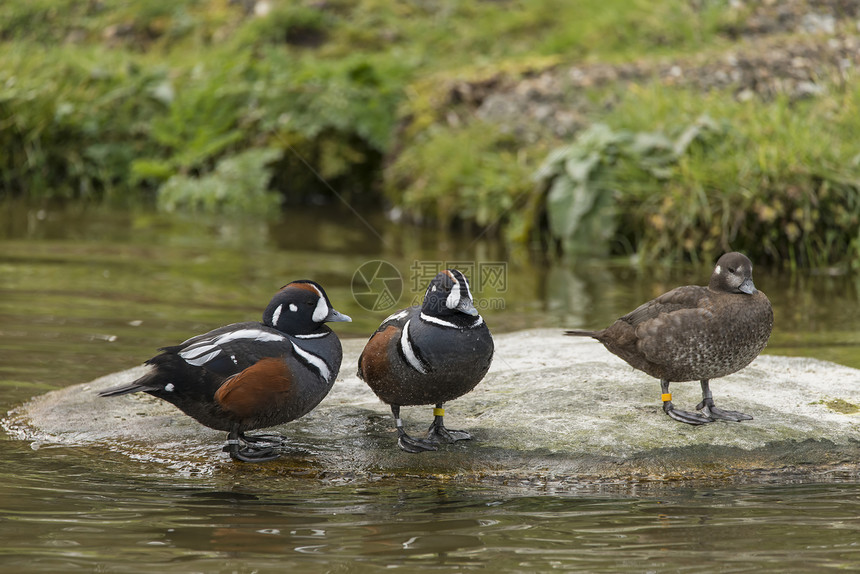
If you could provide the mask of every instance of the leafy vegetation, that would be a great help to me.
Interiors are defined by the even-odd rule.
[[[669,90],[652,84],[621,103],[607,119],[613,126],[633,131],[658,129],[676,133],[703,113],[720,122],[708,137],[700,137],[658,177],[624,176],[619,227],[644,259],[698,257],[711,260],[716,254],[730,248],[753,253],[757,258],[790,265],[825,267],[841,263],[860,266],[860,165],[855,135],[860,127],[856,98],[860,95],[860,84],[842,87],[830,86],[832,97],[791,101],[783,96],[767,103],[756,100],[741,102],[718,92],[704,94],[687,90]]]
[[[496,223],[531,191],[530,170],[527,163],[518,153],[515,140],[499,132],[497,126],[475,122],[462,129],[437,132],[403,150],[386,175],[387,190],[394,203],[402,206],[413,220],[433,219],[444,224],[452,221],[472,223],[483,228]]]
[[[203,176],[192,178],[185,175],[173,175],[160,187],[158,195],[158,206],[167,211],[174,211],[179,209],[217,213],[253,214],[263,216],[271,214],[278,205],[278,196],[267,189],[271,174],[267,165],[276,158],[279,152],[273,149],[251,149],[220,160],[212,172]]]
[[[700,44],[710,29],[701,18],[691,19],[684,1],[655,7],[643,0],[633,0],[621,11],[595,0],[575,3],[551,0],[523,4],[446,1],[431,3],[273,1],[263,4],[217,0],[162,0],[79,2],[75,0],[37,0],[0,4],[0,68],[3,161],[0,194],[125,199],[156,189],[174,175],[196,176],[211,172],[220,158],[257,146],[282,148],[282,161],[275,169],[275,182],[299,181],[280,190],[288,200],[299,200],[320,183],[313,177],[280,173],[280,169],[304,168],[292,155],[299,152],[321,177],[345,185],[356,170],[364,183],[377,179],[383,156],[391,152],[400,109],[406,115],[411,83],[431,73],[453,70],[456,75],[523,56],[567,54],[573,56],[596,52],[594,39],[602,36],[606,56]]]
[[[352,202],[392,206],[414,221],[474,225],[526,243],[546,239],[567,254],[637,254],[646,259],[709,258],[728,247],[746,250],[755,257],[804,266],[860,261],[858,153],[856,149],[858,84],[848,76],[828,84],[822,96],[803,101],[750,99],[742,102],[728,91],[673,87],[655,79],[583,88],[583,128],[574,138],[563,138],[543,124],[526,131],[476,114],[484,96],[469,92],[533,77],[571,63],[622,63],[725,50],[751,12],[730,2],[561,0],[440,2],[163,0],[119,1],[33,0],[0,5],[0,195],[118,202],[153,201],[164,209],[267,213],[276,203],[332,199],[331,188]]]
[[[783,97],[772,102],[739,102],[716,92],[708,95],[652,85],[639,89],[635,98],[626,98],[604,118],[610,124],[596,123],[579,133],[573,142],[553,149],[533,175],[538,184],[532,193],[532,218],[545,214],[545,225],[531,232],[544,235],[566,255],[637,254],[641,259],[675,261],[691,258],[714,260],[720,253],[734,249],[756,254],[757,258],[794,265],[824,267],[844,263],[860,265],[860,151],[849,145],[832,145],[833,140],[850,142],[860,124],[854,102],[860,92],[842,94],[845,104],[837,108],[824,98],[792,103]],[[521,169],[506,168],[509,173],[519,173]]]

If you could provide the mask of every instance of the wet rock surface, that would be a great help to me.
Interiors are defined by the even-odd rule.
[[[835,471],[856,472],[860,458],[860,370],[811,359],[762,356],[741,372],[712,382],[716,405],[752,414],[756,419],[741,423],[717,422],[697,428],[675,422],[661,412],[659,382],[623,363],[594,341],[565,337],[557,330],[534,330],[496,336],[497,353],[489,375],[473,392],[447,405],[446,426],[470,431],[475,440],[440,446],[439,451],[412,455],[399,451],[389,409],[353,373],[364,340],[345,340],[343,367],[333,390],[317,409],[300,420],[270,430],[282,433],[288,440],[282,459],[258,465],[261,471],[347,479],[398,475],[464,478],[468,480],[513,482],[540,481],[665,480],[695,478],[722,478],[750,474],[806,474]],[[43,395],[12,411],[2,423],[9,434],[35,445],[79,445],[121,454],[118,458],[155,462],[183,471],[212,473],[235,464],[220,450],[226,434],[203,427],[166,403],[142,394],[103,399],[96,392],[139,376],[143,366]],[[433,418],[430,406],[404,408],[402,414],[408,432],[421,436]],[[678,383],[671,386],[676,406],[690,410],[701,399],[698,383]]]

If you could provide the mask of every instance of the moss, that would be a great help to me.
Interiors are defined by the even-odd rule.
[[[833,399],[829,400],[823,400],[818,403],[823,404],[833,411],[843,414],[855,414],[860,412],[860,406],[844,400],[842,399]]]

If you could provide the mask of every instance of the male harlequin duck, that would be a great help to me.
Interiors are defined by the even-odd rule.
[[[153,367],[150,372],[130,384],[102,391],[98,395],[106,397],[142,391],[169,402],[204,425],[230,433],[224,450],[235,460],[250,462],[268,461],[278,457],[273,450],[283,437],[261,436],[245,436],[245,431],[282,424],[307,414],[328,394],[339,371],[343,350],[338,337],[324,322],[352,321],[349,317],[334,310],[322,287],[313,281],[299,280],[284,286],[273,298],[263,313],[263,322],[245,322],[228,325],[191,338],[178,345],[162,348],[162,353],[145,362]]]
[[[593,337],[633,367],[661,380],[663,409],[672,419],[697,426],[719,419],[737,422],[753,418],[743,413],[723,410],[715,407],[708,380],[734,373],[750,364],[766,346],[773,327],[773,314],[771,305],[765,294],[755,288],[752,278],[752,262],[745,256],[734,251],[719,257],[708,286],[681,286],[645,303],[607,328],[599,331],[566,331],[567,335]],[[681,382],[700,379],[703,399],[695,408],[704,414],[681,411],[674,408],[668,388],[670,382]]]
[[[489,330],[474,306],[467,278],[458,270],[444,270],[432,280],[425,294],[422,306],[414,306],[390,315],[369,339],[359,359],[358,376],[365,381],[381,400],[390,405],[399,437],[398,444],[402,450],[412,453],[437,449],[437,441],[453,442],[472,438],[467,432],[447,429],[443,423],[443,404],[470,391],[483,379],[491,364],[494,346]],[[411,438],[405,431],[400,416],[400,406],[434,404],[434,420],[429,429],[427,440]]]

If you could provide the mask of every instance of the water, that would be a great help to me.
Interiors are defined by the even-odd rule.
[[[303,572],[371,572],[385,569],[449,571],[494,568],[502,571],[677,572],[819,571],[825,568],[860,568],[860,484],[854,476],[838,474],[705,482],[540,484],[478,484],[424,476],[328,479],[245,465],[228,465],[212,475],[190,475],[97,448],[44,447],[34,451],[24,442],[1,438],[0,443],[0,567],[9,572],[261,572],[299,569]],[[366,337],[390,310],[364,311],[350,292],[354,273],[364,262],[383,259],[399,269],[404,279],[403,306],[421,291],[411,280],[432,262],[506,262],[503,284],[487,281],[478,296],[501,303],[483,313],[495,333],[530,327],[598,327],[676,284],[704,282],[708,268],[634,270],[625,264],[588,263],[554,266],[524,252],[510,252],[491,238],[402,228],[372,218],[366,224],[348,211],[319,208],[290,212],[284,219],[267,223],[159,216],[143,210],[125,213],[93,208],[34,209],[7,204],[0,209],[0,411],[6,411],[33,396],[137,365],[161,346],[228,322],[256,319],[273,292],[289,280],[310,276],[324,284],[335,307],[353,316],[356,322],[336,326],[343,337]],[[756,268],[755,282],[774,301],[776,325],[768,353],[815,356],[860,368],[860,278],[807,273],[787,275]]]
[[[97,452],[74,449],[43,449],[34,453],[15,447],[6,457],[28,457],[15,474],[4,464],[0,495],[4,502],[0,562],[8,572],[257,572],[280,571],[325,572],[370,572],[385,569],[440,571],[495,569],[507,572],[577,571],[590,572],[748,572],[754,570],[781,572],[820,571],[826,567],[855,570],[860,562],[860,488],[851,483],[711,485],[588,485],[562,492],[536,492],[530,489],[484,487],[420,479],[337,484],[268,475],[263,481],[245,466],[215,477],[181,477],[146,466],[106,460]]]

